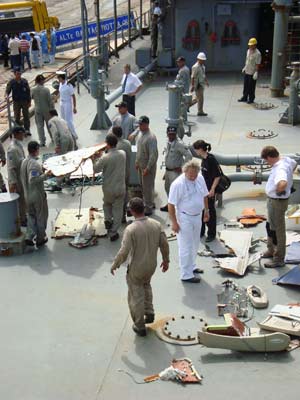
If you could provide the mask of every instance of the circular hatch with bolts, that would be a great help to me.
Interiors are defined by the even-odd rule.
[[[278,134],[269,129],[267,130],[263,128],[259,128],[261,129],[254,130],[247,133],[247,138],[254,139],[271,139],[277,136],[278,136]]]
[[[164,341],[172,344],[183,345],[193,345],[198,344],[197,333],[198,331],[202,330],[203,327],[207,325],[206,321],[202,318],[198,316],[192,315],[185,315],[181,314],[183,315],[169,317],[161,320],[157,322],[155,327],[156,333],[159,338]]]
[[[259,110],[268,110],[279,107],[277,105],[276,107],[273,103],[267,102],[261,102],[259,103],[254,103],[254,107]]]

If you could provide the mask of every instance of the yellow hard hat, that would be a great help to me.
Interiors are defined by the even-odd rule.
[[[248,42],[248,46],[252,45],[256,45],[257,43],[257,42],[256,38],[250,38]]]

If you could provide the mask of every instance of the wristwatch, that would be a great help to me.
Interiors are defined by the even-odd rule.
[[[209,209],[204,209],[205,214],[206,213],[209,213]]]

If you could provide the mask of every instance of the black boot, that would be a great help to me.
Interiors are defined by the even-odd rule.
[[[155,316],[154,314],[146,314],[144,320],[145,324],[150,324],[154,322]]]
[[[7,193],[7,189],[5,183],[0,189],[1,189],[1,193]]]
[[[106,230],[110,230],[112,227],[112,222],[107,220],[105,221],[104,222],[104,223]]]
[[[166,205],[162,207],[161,206],[160,211],[164,212],[168,212],[168,205]]]

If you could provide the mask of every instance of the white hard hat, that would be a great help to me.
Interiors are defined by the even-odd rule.
[[[204,52],[200,52],[197,56],[197,59],[204,60],[204,61],[207,60],[206,56]]]

